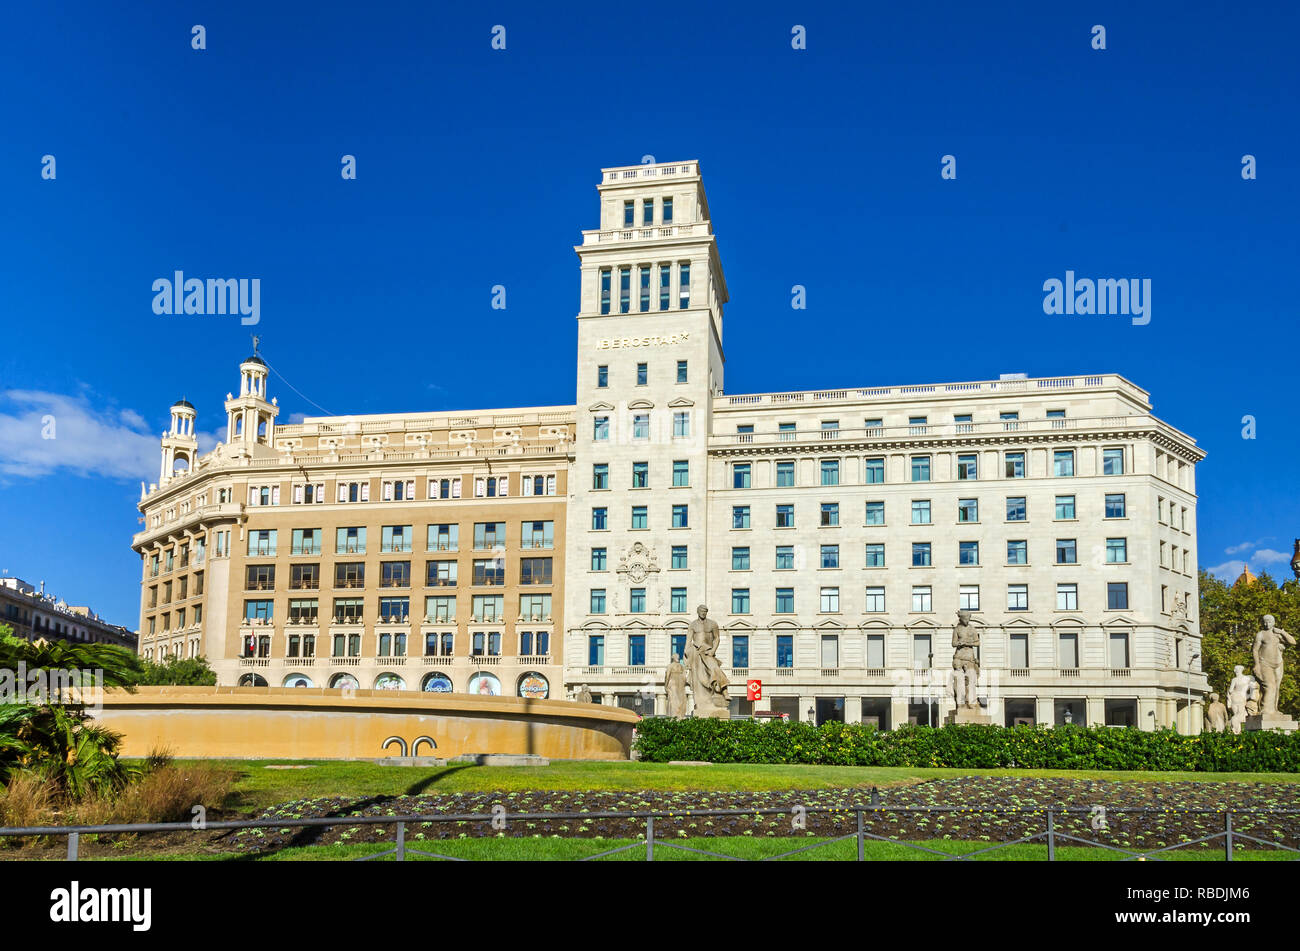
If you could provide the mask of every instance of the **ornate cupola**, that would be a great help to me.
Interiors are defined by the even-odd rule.
[[[159,481],[160,486],[165,485],[173,479],[185,476],[192,472],[197,463],[198,447],[195,425],[196,419],[196,410],[187,400],[181,399],[170,407],[171,420],[169,430],[163,433],[161,441],[162,454]]]
[[[274,421],[279,411],[274,398],[268,401],[266,391],[268,368],[264,361],[255,353],[240,364],[241,381],[238,397],[228,393],[225,405],[228,417],[227,444],[233,455],[253,455],[253,447],[259,444],[268,448],[274,448]]]

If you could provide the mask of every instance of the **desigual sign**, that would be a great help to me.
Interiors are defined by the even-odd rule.
[[[688,332],[666,335],[652,335],[633,337],[609,338],[601,338],[596,341],[596,350],[602,350],[637,348],[641,347],[673,345],[687,341],[689,337]]]

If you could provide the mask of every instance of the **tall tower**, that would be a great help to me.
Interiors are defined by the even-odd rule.
[[[647,712],[643,691],[667,662],[706,591],[707,448],[713,395],[723,389],[722,317],[727,292],[697,161],[603,169],[600,196],[600,228],[584,232],[579,247],[581,291],[578,325],[577,430],[567,515],[573,583],[566,585],[566,678],[570,684],[584,683],[609,703],[611,695],[642,696],[640,710]]]
[[[228,416],[227,445],[237,455],[253,455],[253,447],[259,444],[274,449],[274,421],[279,411],[274,399],[268,401],[266,395],[267,365],[255,353],[240,364],[241,379],[239,396],[228,394],[225,406]]]
[[[162,435],[161,450],[162,455],[159,480],[159,486],[165,485],[174,477],[192,472],[197,461],[198,442],[195,429],[196,411],[192,404],[183,399],[173,404],[170,409],[171,419],[169,430]],[[183,462],[183,467],[177,468]]]

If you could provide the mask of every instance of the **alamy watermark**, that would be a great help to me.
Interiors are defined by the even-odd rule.
[[[1151,321],[1151,279],[1076,278],[1073,270],[1066,270],[1064,282],[1053,277],[1044,282],[1042,289],[1047,293],[1043,300],[1043,312],[1049,315],[1131,315],[1133,325],[1144,326]]]
[[[172,279],[160,278],[153,282],[152,289],[155,293],[152,306],[155,315],[241,315],[241,325],[256,325],[260,320],[260,278],[212,279],[185,278],[183,271],[175,271]]]
[[[79,705],[97,713],[103,710],[104,670],[29,668],[25,661],[19,661],[14,669],[0,669],[0,704],[57,704]]]

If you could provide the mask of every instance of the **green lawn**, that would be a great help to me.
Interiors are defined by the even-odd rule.
[[[1143,781],[1298,782],[1300,775],[1287,773],[1232,773],[971,769],[753,765],[674,766],[625,762],[557,761],[541,767],[494,767],[459,765],[441,767],[385,766],[363,761],[306,761],[226,760],[212,762],[239,774],[228,808],[247,814],[294,799],[335,796],[410,795],[428,793],[545,790],[631,791],[642,790],[758,791],[762,790],[889,787],[932,779],[974,775]],[[275,769],[267,767],[285,765],[307,768]]]
[[[632,843],[636,847],[596,861],[646,861],[644,840],[618,839],[484,839],[423,841],[408,838],[408,849],[425,850],[456,858],[503,861],[557,861],[575,860]],[[186,854],[159,857],[167,861],[338,861],[373,855],[393,846],[377,844],[337,845],[290,848],[259,858]],[[761,838],[739,837],[725,839],[687,838],[676,841],[681,845],[745,859],[760,859],[827,840],[814,838]],[[941,861],[943,857],[891,842],[869,841],[863,850],[866,860],[917,861]],[[802,852],[776,861],[850,861],[856,859],[856,842],[849,839]],[[971,861],[1046,861],[1047,845],[1021,844],[996,850],[977,857]],[[1127,858],[1123,853],[1083,846],[1058,846],[1057,861],[1119,861]],[[1223,861],[1223,851],[1195,848],[1160,853],[1163,858],[1180,861]],[[657,840],[654,861],[722,861],[713,857],[671,848]],[[918,844],[952,854],[967,854],[995,844],[990,842],[926,841]],[[1234,850],[1234,861],[1276,861],[1296,858],[1296,853],[1281,851],[1246,851]],[[154,860],[150,856],[125,854],[110,860]],[[407,861],[433,860],[407,852]],[[375,861],[393,861],[392,855]]]

